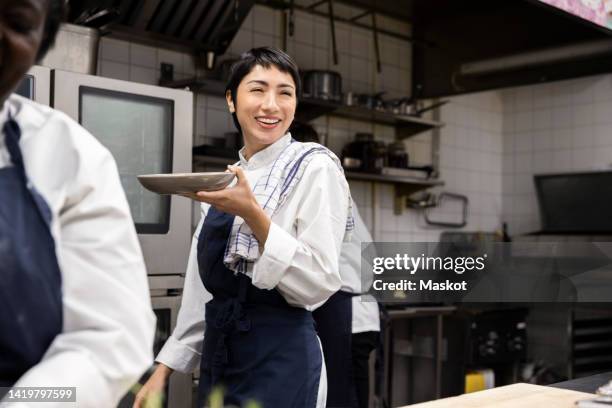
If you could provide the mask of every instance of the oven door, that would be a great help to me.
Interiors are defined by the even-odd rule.
[[[171,334],[176,324],[178,312],[181,300],[181,296],[152,296],[151,299],[153,310],[157,319],[157,324],[154,342],[154,355],[157,355]],[[165,391],[165,399],[162,408],[188,408],[192,406],[193,381],[192,374],[187,375],[175,371],[171,376]],[[134,396],[136,391],[127,394],[121,401],[117,408],[131,408],[134,401]],[[142,377],[139,383],[143,385],[153,371],[151,370]]]

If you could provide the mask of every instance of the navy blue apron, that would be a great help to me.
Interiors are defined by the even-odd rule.
[[[61,276],[55,250],[55,243],[50,231],[51,211],[40,194],[36,191],[27,178],[19,145],[20,131],[18,124],[10,118],[4,125],[5,140],[13,166],[0,169],[0,387],[10,387],[28,370],[39,362],[53,340],[62,331],[62,309]]]
[[[356,391],[353,384],[352,365],[352,293],[338,291],[332,296],[320,307],[313,312],[317,331],[321,341],[326,366],[328,383],[327,408],[349,408],[355,405],[354,395]]]
[[[243,274],[236,274],[224,265],[223,258],[234,217],[210,207],[198,239],[198,262],[200,275],[206,289],[214,296],[206,305],[205,316],[206,325],[200,372],[198,407],[204,406],[210,393],[217,386],[223,386],[226,405],[242,406],[249,401],[257,401],[262,408],[316,408],[322,361],[320,347],[311,313],[304,309],[291,307],[277,290],[261,290],[252,285],[249,277]]]

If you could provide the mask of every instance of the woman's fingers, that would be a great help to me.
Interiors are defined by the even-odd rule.
[[[172,371],[160,363],[151,376],[141,388],[136,395],[132,408],[158,408],[162,406],[163,398],[164,398],[163,394],[165,386]]]
[[[247,179],[242,168],[236,166],[233,168],[235,171],[235,173],[238,179],[238,183],[243,183],[247,182]]]
[[[244,171],[241,167],[237,166],[228,166],[228,170],[236,175],[237,179],[237,185],[241,185],[248,184],[248,181],[245,174],[244,175]]]
[[[143,403],[144,402],[147,390],[144,386],[137,394],[134,401],[132,408],[144,408]]]
[[[201,191],[196,193],[196,197],[197,196],[199,200],[207,202],[217,201],[221,199],[226,195],[223,189],[220,191],[215,191],[211,192]]]
[[[194,194],[197,201],[208,203],[219,210],[236,215],[242,216],[252,210],[252,204],[255,200],[244,171],[239,166],[228,166],[227,170],[235,174],[237,178],[236,184],[232,187],[216,191],[200,191]]]

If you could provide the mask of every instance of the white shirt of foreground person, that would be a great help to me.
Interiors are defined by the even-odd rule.
[[[254,265],[252,281],[253,285],[261,289],[277,289],[292,306],[313,310],[322,304],[341,287],[341,281],[338,269],[339,257],[345,231],[348,209],[348,185],[338,166],[325,154],[318,154],[313,157],[302,177],[285,203],[273,217],[264,250]],[[197,242],[209,205],[201,204],[202,216],[193,238],[187,269],[183,297],[176,328],[155,360],[181,372],[191,372],[200,360],[204,329],[204,306],[212,297],[205,289],[199,275],[197,260]],[[267,174],[269,167],[292,139],[288,133],[273,144],[253,155],[247,162],[240,153],[240,163],[251,186],[263,175]]]
[[[155,324],[155,317],[151,308],[145,266],[126,198],[120,183],[115,162],[110,153],[88,132],[64,114],[13,94],[5,103],[0,114],[0,132],[10,113],[20,126],[22,134],[20,144],[28,177],[52,210],[52,231],[62,278],[63,330],[54,340],[40,362],[24,374],[14,387],[76,387],[76,403],[44,403],[45,407],[70,406],[99,408],[116,406],[120,399],[152,363],[152,352]],[[12,165],[4,140],[4,135],[0,133],[0,168]],[[29,406],[11,402],[10,407]]]
[[[367,292],[372,282],[373,274],[370,267],[366,268],[368,274],[364,280],[363,290],[361,290],[361,246],[362,242],[373,242],[372,237],[358,211],[357,207],[353,205],[353,214],[355,223],[355,227],[350,241],[343,244],[340,260],[340,270],[343,277],[343,283],[347,280],[351,282],[353,287],[357,287],[360,289],[351,291],[354,293]],[[352,333],[358,333],[372,331],[380,331],[380,321],[378,304],[372,295],[363,295],[352,297]]]

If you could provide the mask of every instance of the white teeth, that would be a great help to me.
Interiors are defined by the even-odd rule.
[[[281,121],[277,119],[259,118],[257,120],[264,123],[269,124],[275,124],[277,123]]]

